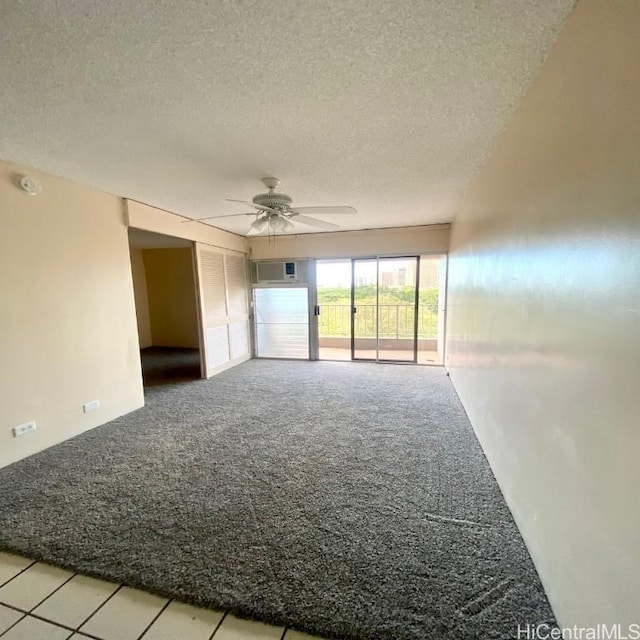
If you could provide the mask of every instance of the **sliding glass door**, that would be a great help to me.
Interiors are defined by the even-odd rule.
[[[417,328],[418,290],[417,285],[419,258],[415,257],[378,258],[378,360],[400,362],[417,362]]]
[[[317,303],[315,313],[318,329],[318,359],[323,360],[351,360],[351,293],[352,271],[351,259],[339,259],[337,260],[317,260],[316,265],[316,281]]]
[[[394,362],[417,362],[417,326],[419,257],[403,257],[352,259],[352,359]]]
[[[351,310],[352,314],[351,353],[352,359],[361,360],[377,360],[378,316],[378,302],[377,285],[378,281],[377,266],[377,259],[352,259],[352,284],[351,293],[352,303]]]
[[[320,260],[316,261],[316,279],[317,303],[315,314],[317,320],[318,356],[321,360],[355,360],[428,364],[443,364],[446,269],[446,256],[440,255],[413,256]]]

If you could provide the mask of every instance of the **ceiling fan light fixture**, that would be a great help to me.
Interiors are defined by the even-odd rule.
[[[277,215],[275,215],[270,217],[270,224],[273,230],[279,231],[283,230],[283,229],[285,225],[285,220],[281,217]]]
[[[267,225],[268,219],[265,217],[261,218],[258,218],[254,221],[250,225],[252,229],[258,232],[260,232],[264,230]]]

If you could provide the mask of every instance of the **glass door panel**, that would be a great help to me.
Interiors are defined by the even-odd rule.
[[[318,328],[319,360],[351,360],[351,260],[318,260],[316,264],[317,312]]]
[[[377,360],[378,355],[377,346],[378,329],[377,276],[377,259],[352,259],[352,359]]]
[[[443,338],[443,324],[438,309],[442,277],[442,256],[404,256],[400,257],[358,258],[347,260],[320,260],[316,264],[318,338],[320,359],[434,363],[441,362],[441,345]]]
[[[446,256],[438,255],[420,256],[419,295],[419,328],[418,351],[418,364],[443,364],[444,336],[444,309],[446,274]]]
[[[379,258],[378,263],[378,359],[387,361],[416,362],[417,330],[417,282],[419,261],[417,257],[403,257],[399,258]]]
[[[253,289],[254,303],[256,346],[256,357],[275,358],[309,359],[309,320],[308,291],[306,287],[261,287]]]

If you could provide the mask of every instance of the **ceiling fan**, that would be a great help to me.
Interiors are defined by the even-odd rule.
[[[266,231],[271,234],[292,232],[296,228],[294,223],[298,223],[324,230],[331,230],[340,229],[339,225],[311,217],[305,214],[342,214],[356,214],[357,210],[350,206],[334,206],[292,207],[292,197],[276,191],[280,183],[280,179],[273,177],[266,177],[261,180],[269,192],[259,194],[253,197],[252,202],[242,200],[228,199],[226,201],[243,203],[255,208],[256,212],[206,217],[189,220],[184,222],[207,220],[222,218],[244,216],[255,216],[255,220],[250,225],[247,235],[256,235]]]

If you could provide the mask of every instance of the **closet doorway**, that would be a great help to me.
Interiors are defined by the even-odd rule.
[[[197,301],[197,292],[194,270],[193,241],[137,229],[129,228],[130,255],[135,298],[143,382],[145,387],[186,382],[203,378],[201,356]]]

